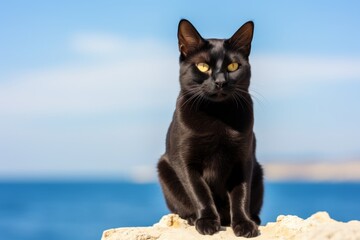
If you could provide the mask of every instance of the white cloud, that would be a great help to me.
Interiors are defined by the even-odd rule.
[[[300,91],[303,88],[313,84],[314,85],[325,84],[333,82],[346,82],[360,79],[360,58],[354,58],[337,57],[299,56],[272,55],[256,55],[251,57],[252,70],[253,74],[252,81],[252,86],[257,90],[269,96],[279,98],[288,96]]]
[[[163,54],[167,54],[170,52],[177,53],[177,49],[170,49],[168,44],[162,43],[157,40],[147,39],[131,39],[111,33],[89,32],[79,32],[69,37],[69,46],[71,50],[78,54],[101,56],[107,57],[111,56],[124,59],[133,58],[148,57],[154,55],[158,60]]]
[[[356,58],[332,57],[306,56],[308,57],[300,56],[272,55],[256,55],[252,57],[252,63],[256,73],[256,69],[260,69],[264,75],[260,76],[267,77],[273,77],[277,79],[285,80],[289,77],[288,81],[303,79],[305,81],[309,81],[313,82],[316,81],[327,82],[341,79],[358,78],[360,77],[360,59]],[[271,75],[267,74],[271,73]]]
[[[176,50],[170,51],[161,44],[145,40],[143,43],[137,42],[132,44],[127,41],[126,49],[138,49],[129,57],[123,55],[109,61],[80,67],[72,66],[62,67],[30,73],[21,76],[17,76],[0,84],[0,115],[25,114],[39,114],[92,113],[117,110],[143,109],[162,106],[173,106],[178,90],[178,68]],[[345,81],[355,79],[360,79],[360,59],[339,59],[287,56],[255,56],[251,59],[253,69],[252,88],[269,98],[273,97],[278,98],[293,94],[302,87],[316,83],[325,84],[332,81]]]
[[[16,76],[0,85],[0,115],[15,114],[42,114],[87,113],[117,110],[129,110],[133,108],[145,108],[170,104],[163,100],[169,97],[174,103],[178,87],[178,81],[177,56],[169,51],[166,47],[150,41],[145,41],[141,43],[137,42],[132,45],[128,42],[124,49],[136,49],[131,56],[124,55],[94,64],[83,66],[69,66],[29,73],[21,76]]]
[[[125,50],[128,43],[119,37],[112,34],[100,33],[81,32],[83,33],[78,33],[71,36],[70,43],[72,49],[76,52],[85,54],[89,54],[104,55],[117,53],[121,51]]]
[[[135,182],[138,183],[142,183],[155,182],[157,178],[156,169],[156,167],[152,165],[136,165],[130,169],[130,179]]]

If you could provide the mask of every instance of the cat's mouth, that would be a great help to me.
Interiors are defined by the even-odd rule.
[[[230,95],[223,91],[217,91],[217,92],[209,94],[208,96],[210,100],[219,102],[220,101],[226,100],[229,96]]]

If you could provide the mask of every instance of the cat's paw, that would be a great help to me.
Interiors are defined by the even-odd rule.
[[[186,218],[186,219],[188,223],[190,226],[194,226],[195,224],[196,219],[196,215],[191,215],[187,217]]]
[[[234,232],[234,234],[238,237],[240,236],[248,238],[255,237],[259,235],[260,235],[260,230],[259,232],[258,227],[254,222],[250,221],[243,221],[232,225],[232,228]]]
[[[216,219],[205,218],[201,218],[196,220],[195,225],[196,230],[201,234],[206,235],[212,235],[220,230],[221,224],[220,226],[220,221]]]

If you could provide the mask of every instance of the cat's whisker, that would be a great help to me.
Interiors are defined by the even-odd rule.
[[[264,107],[264,102],[265,100],[265,102],[267,102],[266,98],[261,94],[257,91],[253,89],[250,89],[251,92],[255,94],[251,94],[251,97],[258,102],[261,107]],[[261,101],[263,100],[264,100],[264,101]]]
[[[192,107],[194,103],[194,102],[200,93],[202,91],[198,89],[188,89],[190,90],[186,92],[182,97],[188,97],[185,95],[190,95],[188,99],[187,99],[182,103],[181,108],[185,107],[185,106],[191,102],[192,102],[192,104],[190,108],[191,110],[192,108]]]
[[[246,94],[250,96],[250,94],[246,91],[237,88],[235,92],[234,92],[237,97],[238,95],[238,98],[240,102],[240,103],[244,103],[247,109],[247,110],[251,110],[252,109],[252,105],[251,100],[242,95],[242,94]]]
[[[249,86],[245,84],[239,84],[237,88],[236,89],[242,92],[246,92],[248,94],[261,105],[263,104],[263,103],[262,99],[266,101],[266,98],[261,94],[253,88],[252,87],[247,90],[242,89],[241,87],[243,87],[247,88]]]
[[[231,99],[236,103],[236,107],[239,108],[239,107],[236,95],[234,93],[230,96],[233,97]]]
[[[198,96],[199,95],[195,94],[191,97],[191,101],[190,100],[189,103],[191,102],[190,110],[191,111],[193,107],[194,103],[196,100],[196,99]]]
[[[192,101],[195,97],[195,95],[190,96],[187,100],[184,101],[180,107],[181,108],[182,108]]]
[[[235,92],[235,96],[236,98],[243,110],[246,110],[244,106],[244,103],[246,107],[247,105],[247,103],[243,101],[243,97],[239,93]]]
[[[199,97],[199,93],[198,95],[197,93],[191,105],[190,109],[192,110],[193,106],[196,111],[197,107],[197,102]]]
[[[200,106],[201,106],[205,100],[206,100],[201,92],[199,93],[199,97],[197,105],[197,110],[199,107]]]
[[[200,107],[200,102],[202,98],[202,95],[200,89],[196,94],[196,96],[191,107],[191,109],[194,104],[196,110],[197,108],[198,110],[199,105]]]

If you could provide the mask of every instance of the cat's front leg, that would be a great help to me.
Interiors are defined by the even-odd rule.
[[[237,236],[241,236],[249,238],[258,236],[260,233],[257,224],[251,219],[250,214],[250,197],[251,181],[246,181],[238,184],[234,186],[230,192],[231,212],[231,225],[235,235]]]
[[[197,211],[197,218],[195,222],[195,227],[198,232],[204,235],[211,235],[219,231],[221,226],[219,214],[217,212],[215,204],[209,187],[200,174],[195,171],[191,170],[187,173],[188,177],[188,183],[187,181],[188,186],[187,190]]]

